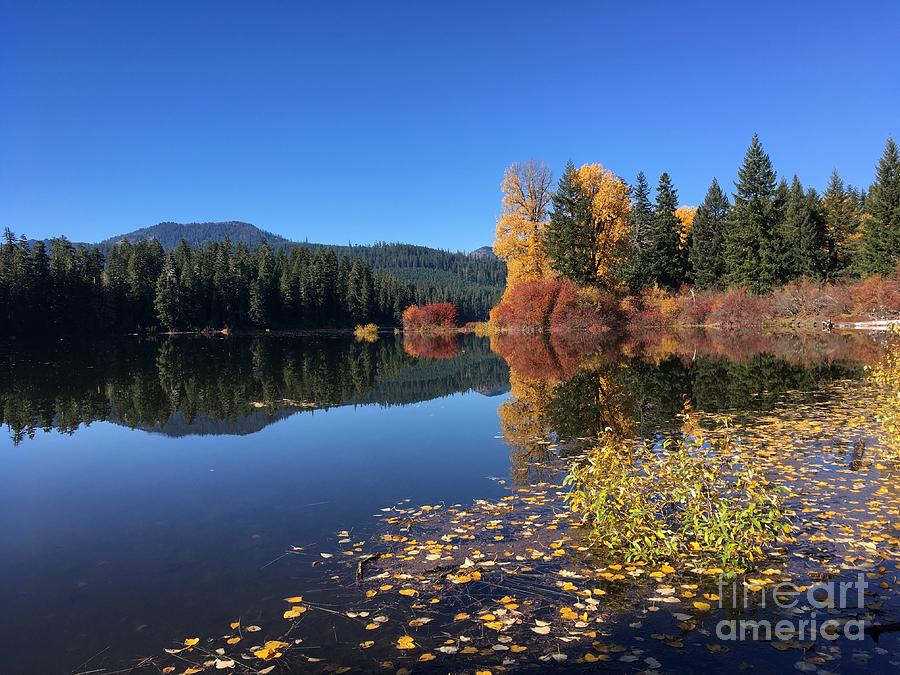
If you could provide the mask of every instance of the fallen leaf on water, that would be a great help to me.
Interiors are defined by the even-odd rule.
[[[398,649],[404,650],[413,649],[415,645],[412,637],[408,636],[401,636],[397,641],[396,645]]]
[[[265,643],[263,647],[257,650],[253,651],[253,655],[263,660],[270,660],[280,658],[283,654],[282,649],[288,646],[288,643],[276,640],[272,640]]]
[[[302,614],[307,611],[308,608],[298,605],[283,613],[283,617],[286,619],[291,619],[299,617]]]

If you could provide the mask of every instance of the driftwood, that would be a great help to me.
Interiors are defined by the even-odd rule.
[[[366,566],[374,562],[381,557],[382,554],[378,553],[363,556],[357,561],[356,578],[358,582],[363,580]]]

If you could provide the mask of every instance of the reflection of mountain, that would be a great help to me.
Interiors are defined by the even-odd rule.
[[[205,414],[199,414],[189,421],[179,412],[174,412],[166,422],[143,425],[138,425],[134,427],[150,433],[155,433],[171,437],[181,437],[193,435],[250,435],[259,431],[271,424],[292,415],[294,411],[288,409],[270,410],[256,409],[234,419],[217,419]],[[121,424],[113,411],[108,421]]]
[[[504,361],[491,352],[485,340],[469,335],[459,337],[458,352],[446,359],[414,358],[404,352],[400,338],[384,337],[376,343],[359,343],[340,335],[271,336],[259,337],[184,337],[112,343],[98,348],[74,344],[0,351],[0,369],[12,376],[0,381],[0,423],[8,425],[16,442],[40,429],[55,429],[70,433],[97,419],[175,437],[191,434],[251,434],[278,420],[303,411],[355,404],[403,405],[484,387],[497,391],[508,385],[508,369]]]

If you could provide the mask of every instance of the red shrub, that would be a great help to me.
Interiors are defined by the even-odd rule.
[[[491,310],[490,320],[501,328],[525,331],[541,331],[549,326],[550,317],[563,284],[572,282],[552,280],[530,280],[508,287],[500,303]]]
[[[622,317],[618,307],[618,298],[608,293],[602,293],[593,289],[580,288],[570,280],[548,280],[524,281],[508,289],[500,303],[491,311],[491,321],[500,328],[525,332],[551,332],[581,331],[604,332],[614,325],[621,323]]]
[[[691,291],[681,293],[677,298],[679,323],[690,326],[699,326],[706,325],[709,321],[709,316],[714,308],[717,294],[709,291],[691,293]]]
[[[406,308],[402,314],[403,330],[417,332],[439,330],[454,330],[457,326],[457,316],[456,307],[450,303],[432,303],[421,306],[413,305]]]
[[[732,329],[739,329],[745,327],[758,327],[766,317],[766,300],[760,296],[752,295],[742,288],[736,288],[717,294],[708,315],[708,323]]]
[[[584,331],[601,332],[609,328],[604,321],[602,306],[607,295],[587,289],[580,289],[572,282],[566,281],[561,283],[555,304],[550,315],[550,330],[555,332],[568,331]]]

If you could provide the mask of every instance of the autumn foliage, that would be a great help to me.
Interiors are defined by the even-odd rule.
[[[457,309],[452,303],[433,303],[424,305],[411,305],[404,310],[402,317],[404,331],[413,332],[436,332],[454,330],[457,326]]]
[[[502,300],[491,312],[491,322],[501,329],[527,333],[550,331],[554,332],[583,330],[594,332],[602,332],[616,325],[616,305],[607,301],[607,296],[592,289],[582,289],[568,279],[546,279],[523,282],[508,289]]]
[[[403,349],[406,354],[415,358],[446,359],[453,358],[459,352],[458,337],[455,333],[424,334],[417,332],[403,334]]]
[[[544,237],[552,191],[552,174],[546,165],[533,162],[513,163],[506,169],[501,186],[503,211],[497,223],[496,238],[493,248],[496,255],[507,263],[507,285],[511,287],[523,281],[543,278],[549,274],[549,265],[546,254]]]

